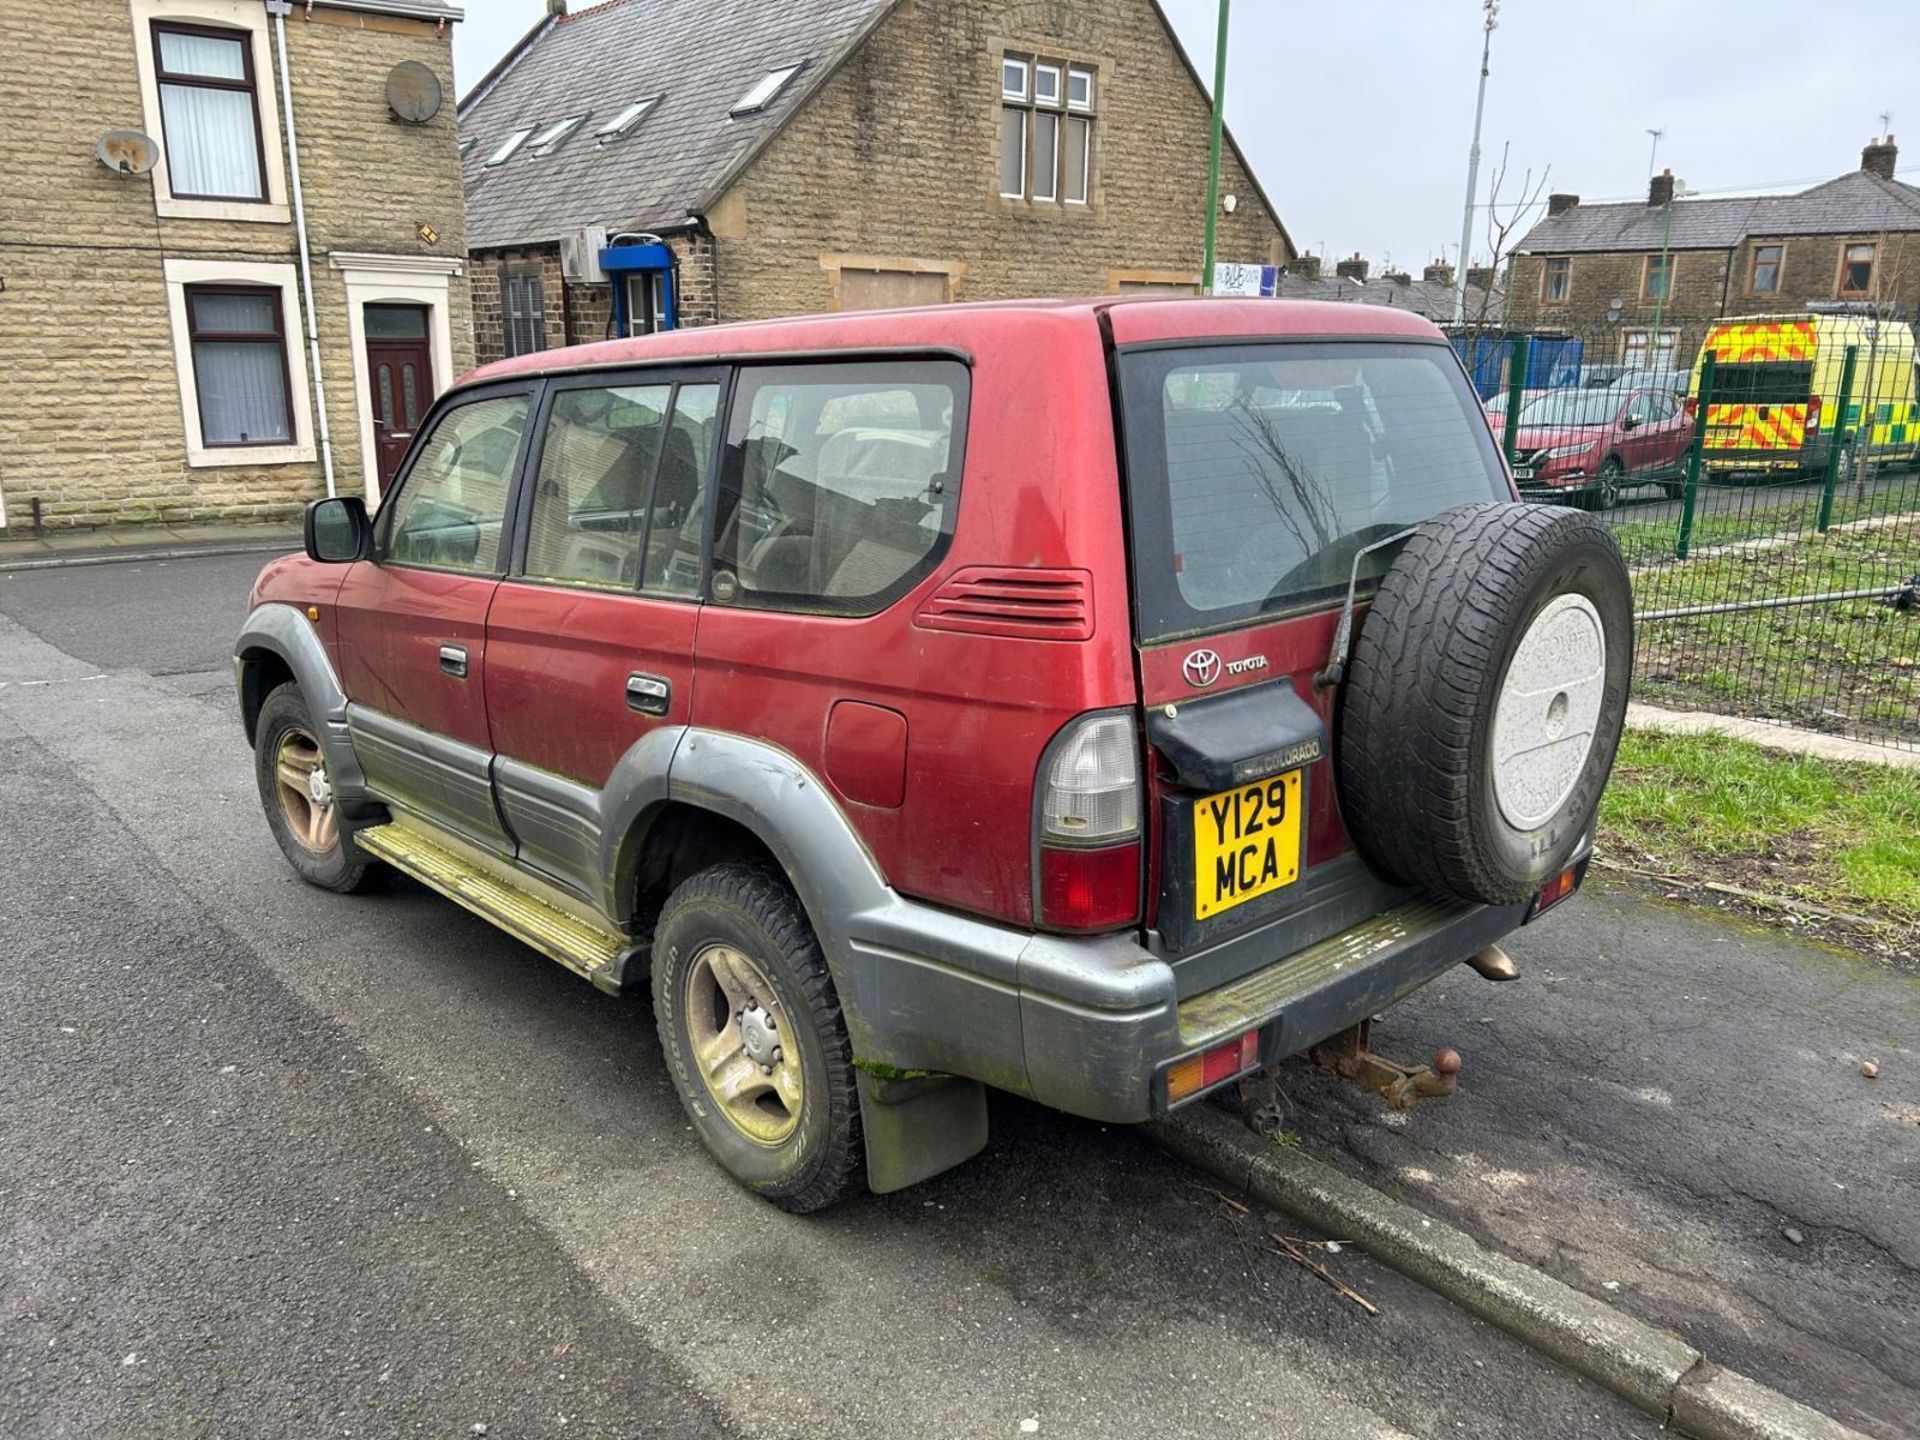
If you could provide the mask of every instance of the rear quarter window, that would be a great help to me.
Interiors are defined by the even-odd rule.
[[[1368,545],[1463,503],[1511,498],[1486,419],[1451,350],[1442,343],[1275,343],[1135,351],[1120,357],[1139,633],[1148,641],[1335,602],[1343,596],[1357,555]],[[1390,550],[1368,555],[1359,574],[1362,584],[1376,583],[1392,559]]]

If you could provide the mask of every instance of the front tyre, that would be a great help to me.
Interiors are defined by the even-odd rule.
[[[1616,456],[1608,456],[1599,468],[1587,496],[1587,507],[1596,511],[1609,511],[1617,506],[1626,477],[1623,462]]]
[[[366,881],[370,864],[341,826],[316,726],[299,685],[289,682],[274,689],[262,706],[256,726],[254,752],[257,785],[270,827],[289,864],[310,884],[345,894],[360,889]]]
[[[765,866],[728,862],[699,872],[675,888],[661,913],[653,941],[652,984],[656,1021],[665,1058],[686,1112],[711,1155],[742,1184],[786,1210],[802,1214],[831,1205],[863,1183],[864,1163],[852,1047],[823,953],[796,896],[780,875]]]

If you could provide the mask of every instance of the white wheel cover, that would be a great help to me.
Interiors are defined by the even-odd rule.
[[[1521,831],[1535,831],[1558,811],[1578,782],[1593,746],[1605,690],[1606,641],[1602,622],[1594,606],[1582,595],[1564,594],[1549,602],[1537,615],[1518,645],[1503,681],[1494,716],[1492,760],[1495,797],[1506,822]]]

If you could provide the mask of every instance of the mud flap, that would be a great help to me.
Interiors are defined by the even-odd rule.
[[[951,1076],[884,1078],[860,1068],[856,1078],[864,1135],[869,1189],[880,1195],[907,1188],[965,1161],[983,1149],[989,1134],[985,1087],[979,1082]]]

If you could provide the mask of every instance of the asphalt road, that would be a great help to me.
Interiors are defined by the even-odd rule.
[[[348,900],[299,885],[267,836],[230,690],[227,655],[257,558],[0,574],[0,1371],[0,1435],[404,1434],[869,1436],[1154,1435],[1590,1437],[1657,1434],[1657,1424],[1353,1251],[1328,1260],[1382,1311],[1373,1319],[1261,1244],[1262,1218],[1241,1219],[1140,1137],[996,1099],[989,1150],[924,1187],[796,1220],[742,1193],[703,1159],[661,1070],[644,1004],[611,1000],[408,881]],[[1879,1435],[1901,1435],[1919,1412],[1920,983],[1845,959],[1620,899],[1585,899],[1521,939],[1522,984],[1446,981],[1394,1013],[1382,1036],[1410,1054],[1453,1042],[1468,1056],[1462,1096],[1400,1118],[1302,1072],[1287,1085],[1303,1144],[1622,1304],[1676,1326],[1712,1354]],[[1882,1078],[1861,1081],[1856,1056],[1872,1051]]]
[[[1824,479],[1801,479],[1786,483],[1703,483],[1696,492],[1695,516],[1716,515],[1729,524],[1731,516],[1751,518],[1755,535],[1772,534],[1773,526],[1763,522],[1770,513],[1817,505],[1824,487]],[[1623,486],[1619,506],[1609,514],[1610,523],[1672,525],[1677,530],[1683,511],[1683,501],[1668,498],[1663,490],[1653,485]],[[1865,495],[1875,514],[1897,513],[1920,505],[1920,470],[1881,468],[1866,482]],[[1837,500],[1843,502],[1860,497],[1860,490],[1850,483],[1837,488]]]

